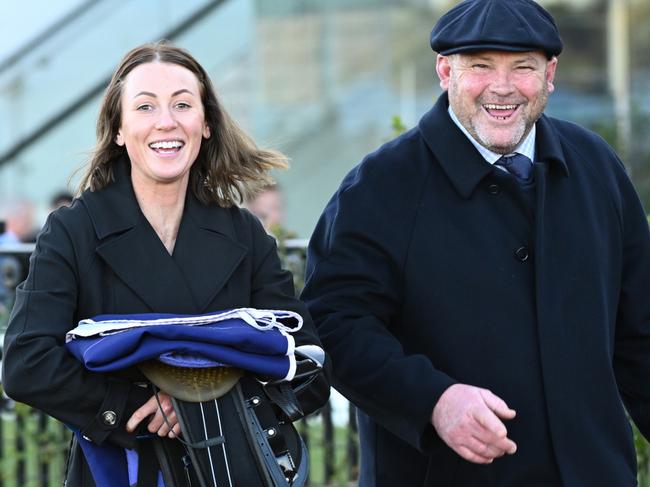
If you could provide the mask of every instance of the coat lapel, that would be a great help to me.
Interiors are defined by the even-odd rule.
[[[117,165],[115,182],[98,192],[86,192],[82,197],[87,207],[100,242],[96,251],[117,276],[154,312],[183,313],[195,313],[203,311],[212,299],[223,287],[246,253],[246,248],[235,240],[233,225],[228,210],[217,207],[206,207],[196,200],[189,192],[173,256],[169,254],[153,229],[140,210],[131,185],[128,161],[120,161]]]
[[[216,311],[205,309],[223,288],[246,254],[248,249],[237,241],[231,211],[214,205],[208,207],[201,203],[188,191],[184,216],[176,243],[173,257],[189,288],[199,311]]]
[[[146,220],[142,217],[143,221],[126,232],[99,245],[96,251],[119,278],[140,298],[148,305],[152,312],[187,313],[193,312],[196,305],[181,273],[161,242]]]
[[[482,180],[493,171],[492,165],[485,160],[460,129],[456,125],[448,114],[448,94],[443,93],[432,109],[423,116],[418,125],[423,138],[455,189],[462,198],[468,199]],[[439,143],[442,139],[445,143]]]

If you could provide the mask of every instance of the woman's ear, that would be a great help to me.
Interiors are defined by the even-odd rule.
[[[115,143],[119,146],[124,146],[124,140],[120,130],[116,136],[115,139]]]

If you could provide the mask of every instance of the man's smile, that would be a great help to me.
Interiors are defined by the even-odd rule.
[[[482,106],[485,111],[492,117],[498,120],[506,120],[516,113],[518,109],[521,105],[517,104],[483,104]]]

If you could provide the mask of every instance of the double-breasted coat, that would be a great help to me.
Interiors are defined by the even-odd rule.
[[[373,153],[349,173],[325,209],[310,242],[305,299],[333,365],[333,385],[360,407],[360,430],[362,450],[361,486],[605,486],[636,486],[635,450],[624,406],[646,437],[650,435],[650,241],[647,219],[620,160],[598,136],[570,123],[543,116],[536,124],[535,202],[532,206],[512,176],[488,164],[448,116],[448,99],[444,93],[418,126]],[[432,410],[443,391],[456,382],[490,389],[518,413],[507,425],[509,436],[518,444],[518,452],[483,467],[463,460],[442,442],[431,425]]]
[[[117,161],[117,181],[96,192],[85,191],[69,208],[62,208],[51,215],[38,239],[30,264],[29,277],[16,289],[16,300],[5,339],[3,384],[10,397],[35,407],[77,429],[96,444],[109,441],[120,446],[133,448],[135,435],[125,433],[125,424],[131,414],[152,395],[133,383],[144,378],[134,370],[119,374],[99,374],[86,371],[64,347],[65,333],[76,325],[79,320],[101,314],[143,313],[147,312],[193,314],[242,307],[291,310],[299,312],[305,318],[303,328],[296,336],[296,343],[320,343],[304,306],[294,297],[292,276],[281,268],[274,239],[266,234],[258,220],[245,210],[201,204],[189,190],[173,254],[169,254],[139,208],[130,182],[129,161]],[[311,412],[327,400],[329,387],[326,375],[322,374],[299,398],[305,412]],[[72,450],[68,486],[94,486],[87,467],[77,449]],[[115,411],[118,420],[105,422],[104,411]]]

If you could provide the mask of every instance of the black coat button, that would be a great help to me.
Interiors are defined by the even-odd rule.
[[[103,423],[107,426],[114,426],[117,422],[117,414],[113,411],[109,410],[102,412],[102,419]]]
[[[527,248],[523,246],[515,250],[515,254],[516,258],[523,262],[527,261],[529,257],[529,252]]]
[[[488,186],[488,190],[489,194],[494,195],[498,195],[501,191],[499,185],[495,184],[491,184]]]

